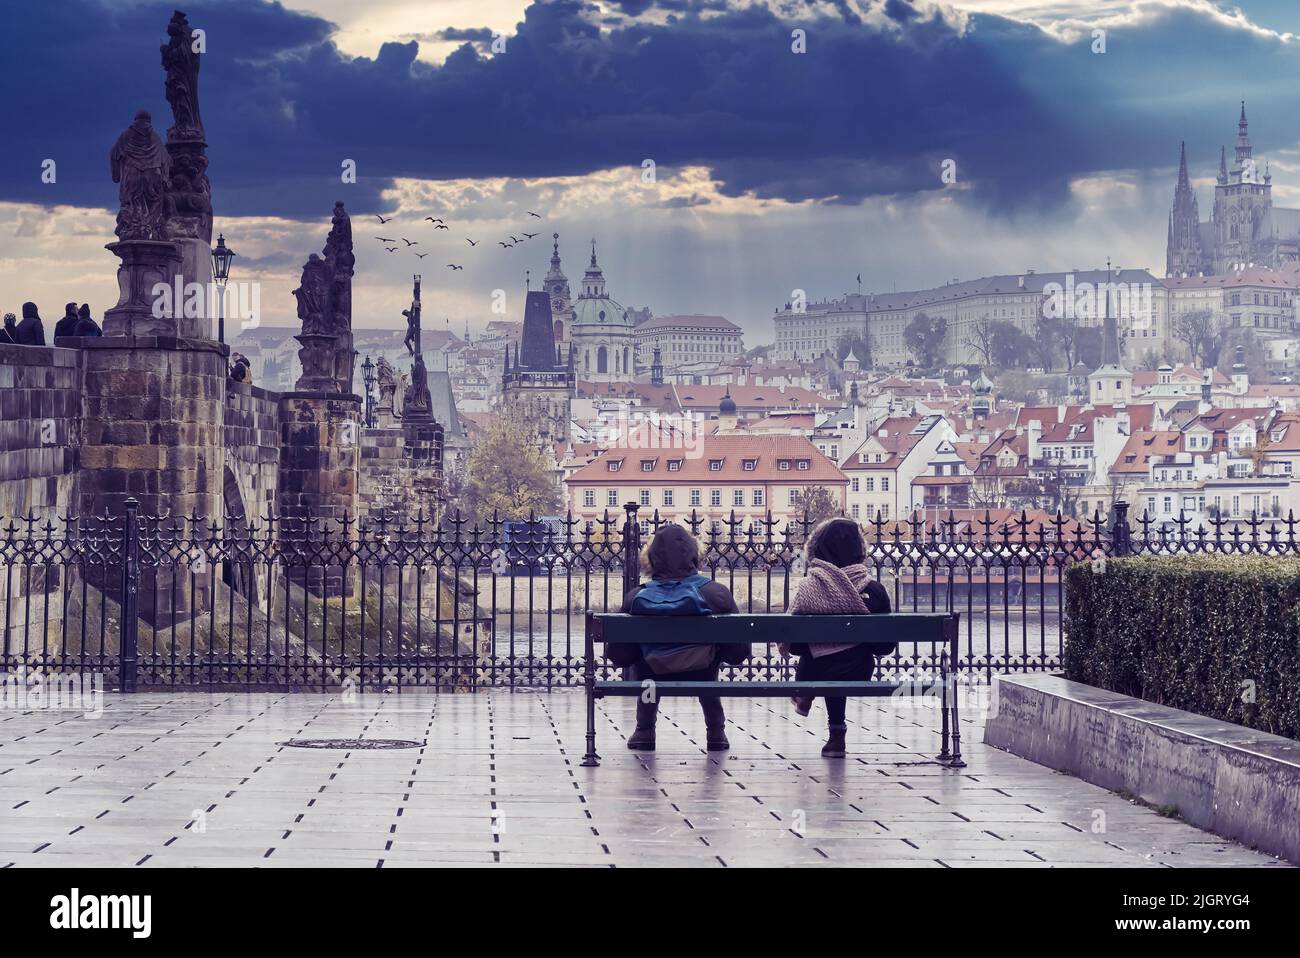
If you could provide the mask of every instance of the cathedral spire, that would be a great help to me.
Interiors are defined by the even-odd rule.
[[[1221,152],[1220,165],[1218,177],[1218,181],[1219,185],[1226,185],[1228,180],[1226,161],[1226,147],[1221,146]]]
[[[1238,136],[1235,151],[1235,171],[1240,171],[1252,155],[1252,149],[1248,134],[1248,124],[1245,109],[1244,99],[1241,104],[1241,112],[1238,125]]]
[[[1186,159],[1185,141],[1180,143],[1180,162],[1178,175],[1177,190],[1180,192],[1190,188]]]

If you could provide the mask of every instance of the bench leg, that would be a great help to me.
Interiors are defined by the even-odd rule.
[[[957,667],[958,657],[958,639],[955,631],[951,645],[950,656],[952,664],[952,735],[953,751],[949,764],[949,768],[962,768],[967,767],[961,756],[958,701],[959,697],[959,671]]]
[[[594,644],[589,631],[585,643],[585,665],[584,680],[586,700],[586,752],[580,764],[583,767],[599,767],[599,756],[596,751],[595,685]]]
[[[950,738],[949,719],[949,704],[948,671],[947,662],[949,653],[945,650],[940,652],[941,713],[941,751],[937,757],[939,763],[948,764],[952,757],[949,749]]]

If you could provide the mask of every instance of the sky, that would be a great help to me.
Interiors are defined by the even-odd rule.
[[[548,0],[211,0],[184,8],[208,41],[199,84],[217,229],[237,253],[232,279],[258,285],[262,325],[296,325],[292,292],[307,254],[322,249],[335,199],[352,213],[357,249],[353,325],[398,327],[414,271],[423,274],[424,322],[480,331],[491,319],[521,319],[526,270],[535,284],[548,268],[551,233],[558,232],[565,271],[576,293],[594,237],[611,296],[627,307],[724,315],[744,327],[748,346],[772,340],[771,313],[800,288],[813,300],[856,290],[914,289],[991,273],[1095,268],[1106,260],[1163,273],[1165,232],[1181,140],[1205,217],[1221,145],[1232,146],[1241,99],[1246,100],[1257,157],[1269,163],[1278,205],[1300,207],[1300,4],[1290,0],[952,0]],[[138,108],[150,109],[162,134],[170,122],[158,52],[174,4],[140,0],[1,1],[0,59],[12,79],[0,94],[0,311],[34,299],[52,321],[69,300],[90,302],[97,317],[116,301],[115,258],[109,253],[117,196],[108,171],[107,151]],[[404,237],[418,244],[388,254],[375,236]],[[539,234],[508,249],[497,244],[525,231]],[[57,162],[55,183],[41,181],[47,159]],[[346,161],[356,162],[357,182],[340,179]]]

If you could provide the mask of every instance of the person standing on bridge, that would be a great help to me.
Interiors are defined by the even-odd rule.
[[[699,573],[701,561],[698,542],[684,527],[670,523],[660,527],[641,554],[641,567],[650,580],[633,588],[624,596],[623,613],[666,616],[724,614],[739,612],[733,596],[725,586]],[[625,678],[634,681],[663,680],[717,682],[720,663],[738,664],[750,656],[750,644],[674,645],[670,642],[609,647],[609,659],[624,669]],[[699,698],[707,726],[706,750],[718,751],[730,748],[725,732],[725,714],[719,696],[702,694]],[[636,730],[627,743],[629,749],[654,751],[658,700],[648,701],[637,698]],[[671,622],[664,622],[665,639],[671,639]]]
[[[807,578],[800,584],[789,612],[794,615],[857,615],[891,612],[891,604],[887,590],[873,578],[866,564],[866,548],[857,522],[846,518],[835,518],[822,522],[810,534],[806,549],[808,562]],[[863,644],[810,643],[779,647],[783,654],[794,652],[800,655],[795,677],[799,681],[846,681],[871,679],[875,665],[873,651],[888,655],[893,649]],[[829,735],[821,754],[826,757],[844,757],[846,749],[846,699],[842,696],[827,696],[826,701]],[[797,714],[808,716],[813,702],[811,698],[793,697]]]

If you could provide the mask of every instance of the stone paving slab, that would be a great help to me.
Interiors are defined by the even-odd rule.
[[[967,769],[944,769],[932,761],[939,746],[935,713],[907,701],[851,700],[848,758],[822,759],[825,714],[820,705],[802,719],[781,700],[726,700],[732,751],[708,754],[698,703],[673,698],[662,705],[657,752],[632,754],[624,746],[634,722],[634,702],[616,698],[598,704],[600,768],[582,768],[586,714],[579,691],[488,692],[462,696],[425,691],[355,696],[273,693],[153,693],[108,696],[98,718],[67,712],[0,712],[0,867],[304,867],[754,866],[1009,867],[1283,867],[1282,863],[1076,780],[984,746],[978,717],[961,723]],[[406,738],[419,744],[398,750],[295,748],[283,742],[311,738]]]

